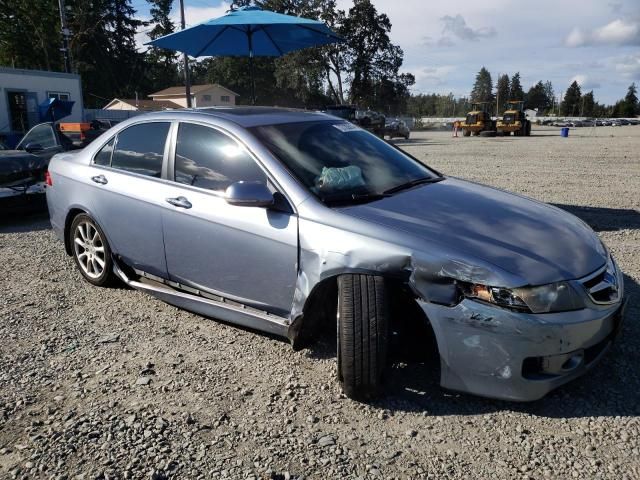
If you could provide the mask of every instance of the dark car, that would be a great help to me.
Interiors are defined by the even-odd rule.
[[[54,123],[43,123],[35,126],[24,136],[14,150],[0,149],[0,217],[12,214],[18,214],[42,210],[46,210],[46,202],[44,194],[45,173],[50,160],[55,154],[77,148],[69,138],[61,132]]]
[[[408,140],[410,136],[410,130],[405,121],[397,118],[390,118],[392,119],[387,119],[385,127],[385,136],[387,136],[391,139],[399,137]]]

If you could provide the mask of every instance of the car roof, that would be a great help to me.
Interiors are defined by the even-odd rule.
[[[160,112],[156,112],[146,115],[161,116],[174,116],[182,114],[188,114],[192,119],[194,115],[211,116],[224,119],[235,123],[243,127],[247,128],[256,126],[324,120],[335,120],[336,117],[319,112],[295,109],[272,107],[240,106],[238,107],[212,107],[193,109],[172,110]]]

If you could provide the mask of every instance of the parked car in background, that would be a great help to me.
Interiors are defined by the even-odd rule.
[[[639,125],[640,123],[640,121],[637,119],[629,119],[628,121],[630,125]]]
[[[382,138],[384,137],[385,131],[385,116],[379,113],[368,109],[360,109],[354,105],[346,105],[342,104],[340,105],[327,106],[324,111],[327,113],[355,124],[365,129]]]
[[[322,113],[247,107],[149,113],[123,122],[80,152],[55,155],[49,167],[50,185],[46,190],[52,226],[85,280],[99,287],[118,280],[184,309],[288,338],[296,349],[317,338],[319,330],[336,332],[338,378],[347,396],[368,399],[381,390],[387,365],[387,351],[392,341],[416,342],[422,352],[431,348],[441,364],[424,364],[439,372],[442,387],[490,397],[522,401],[533,400],[586,372],[600,360],[620,329],[624,305],[623,275],[605,245],[585,223],[563,210],[501,190],[445,176],[356,125]]]
[[[0,216],[37,211],[46,211],[46,202],[44,193],[45,185],[45,173],[50,160],[55,154],[79,148],[70,138],[60,131],[58,125],[51,123],[42,123],[35,126],[23,137],[14,150],[0,149]]]
[[[410,139],[410,130],[406,123],[402,120],[397,118],[390,118],[386,120],[385,127],[385,131],[384,135],[391,139],[401,137],[399,138]]]

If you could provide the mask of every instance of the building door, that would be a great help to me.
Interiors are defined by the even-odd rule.
[[[7,92],[10,117],[10,131],[25,132],[38,123],[39,119],[38,114],[37,94],[34,92],[14,91]]]
[[[28,130],[29,126],[27,110],[27,103],[26,92],[13,92],[11,91],[7,93],[8,97],[10,120],[10,129],[13,131],[17,131],[24,132]]]

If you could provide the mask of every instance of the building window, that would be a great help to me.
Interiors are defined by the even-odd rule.
[[[203,101],[207,101],[207,102],[211,101],[211,95],[203,95],[202,98]]]
[[[221,102],[228,103],[230,102],[230,96],[223,96],[225,95],[221,96]]]
[[[47,98],[51,99],[51,98],[60,100],[64,101],[68,101],[70,98],[70,94],[67,92],[60,92],[51,91],[47,92]]]

